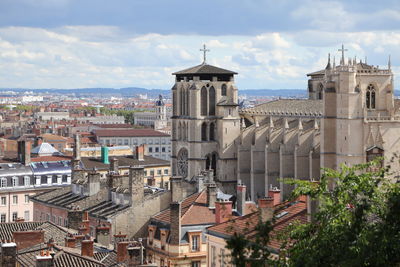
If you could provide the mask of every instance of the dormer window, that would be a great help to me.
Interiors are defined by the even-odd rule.
[[[5,178],[1,178],[0,183],[0,185],[2,188],[7,187],[7,179]]]
[[[18,177],[13,177],[12,180],[12,186],[15,187],[19,186],[18,179]]]
[[[367,89],[366,94],[366,107],[369,109],[375,109],[376,104],[375,100],[376,96],[376,92],[374,86],[371,84],[370,84]]]

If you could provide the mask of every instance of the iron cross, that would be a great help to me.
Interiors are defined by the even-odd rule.
[[[206,45],[204,43],[203,45],[203,49],[201,49],[199,50],[203,52],[203,65],[206,61],[206,53],[210,51],[209,49],[206,49]]]

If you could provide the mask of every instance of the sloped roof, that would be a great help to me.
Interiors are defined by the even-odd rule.
[[[171,74],[173,75],[192,74],[227,74],[234,75],[238,73],[228,70],[224,69],[214,66],[206,64],[202,64],[186,69],[173,73]]]
[[[167,137],[170,135],[155,130],[149,129],[130,129],[128,130],[95,130],[95,135],[101,137],[159,137],[157,136],[163,137]]]
[[[56,155],[60,155],[61,153],[51,145],[48,143],[43,142],[43,143],[36,147],[32,149],[31,153],[36,154],[47,154]]]

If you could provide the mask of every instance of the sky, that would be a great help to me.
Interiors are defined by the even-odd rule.
[[[371,0],[334,1],[298,0],[114,0],[0,0],[0,88],[81,88],[96,87],[109,88],[136,87],[170,89],[175,81],[171,73],[202,63],[202,54],[199,50],[205,43],[210,50],[207,54],[207,63],[238,72],[236,82],[239,89],[304,89],[308,86],[306,74],[324,68],[329,53],[339,61],[340,53],[338,49],[344,44],[347,57],[365,60],[369,64],[387,68],[388,58],[391,54],[392,69],[395,74],[395,87],[399,89],[400,75],[400,0]]]

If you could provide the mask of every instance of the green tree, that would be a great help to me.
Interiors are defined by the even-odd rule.
[[[297,186],[293,192],[293,198],[303,195],[307,195],[314,201],[319,201],[318,209],[313,216],[312,222],[300,224],[294,222],[282,235],[282,249],[287,257],[281,257],[280,262],[270,263],[270,265],[293,266],[400,266],[400,180],[388,168],[378,168],[379,161],[349,167],[344,165],[338,170],[324,169],[321,179],[317,182],[289,179],[285,179],[286,183]],[[228,246],[231,250],[233,259],[241,259],[239,255],[245,255],[249,247],[247,242],[243,247],[243,236],[237,235],[228,242]],[[256,235],[262,234],[267,235],[268,231],[264,232],[258,231]],[[265,251],[269,250],[265,244],[261,249]]]

